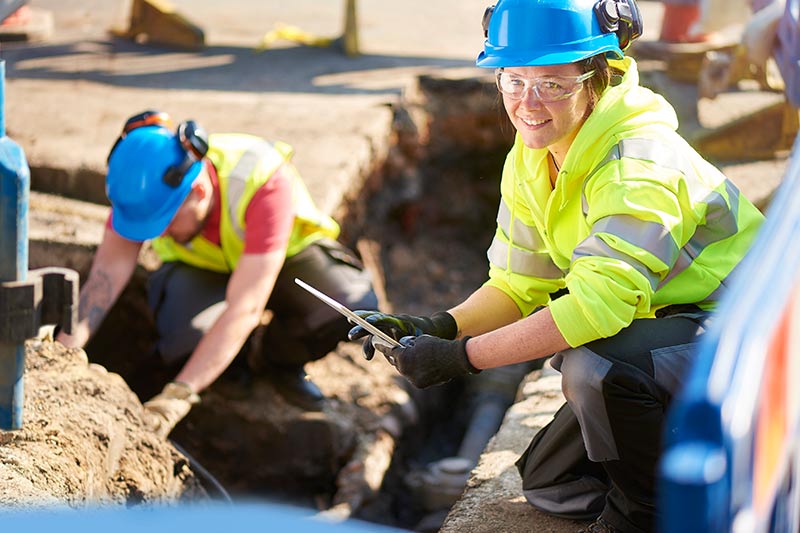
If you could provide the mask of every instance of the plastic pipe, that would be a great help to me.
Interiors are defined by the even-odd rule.
[[[23,150],[14,142],[6,136],[5,121],[5,61],[0,59],[0,177],[2,181],[2,188],[0,192],[0,282],[17,281],[25,281],[28,268],[28,218],[30,174]],[[17,429],[22,428],[23,400],[24,342],[11,342],[7,339],[0,339],[0,429]],[[5,321],[9,317],[0,317]]]

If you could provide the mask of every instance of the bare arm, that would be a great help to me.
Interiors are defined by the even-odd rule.
[[[549,308],[544,308],[524,319],[490,332],[472,338],[468,341],[466,346],[468,357],[472,365],[479,369],[492,368],[545,357],[570,347],[556,326],[551,314]]]
[[[193,391],[199,392],[215,381],[224,371],[235,357],[251,332],[257,326],[285,259],[285,249],[261,254],[246,254],[241,257],[235,270],[229,280],[226,292],[226,308],[211,328],[204,336],[175,380],[189,385]]]
[[[125,239],[107,227],[102,240],[96,252],[88,278],[80,290],[78,323],[74,327],[71,336],[61,331],[56,340],[70,347],[83,347],[96,331],[128,282],[136,266],[141,243]]]
[[[450,310],[459,327],[459,336],[472,335],[467,345],[468,356],[474,367],[481,369],[492,368],[545,357],[570,347],[554,323],[549,308],[544,308],[521,320],[520,312],[514,301],[501,291],[491,286],[483,286],[473,293],[467,300]]]
[[[467,335],[476,336],[516,322],[521,318],[521,313],[514,301],[501,291],[491,286],[482,286],[462,303],[453,308],[449,312],[455,319],[459,329],[458,337]]]

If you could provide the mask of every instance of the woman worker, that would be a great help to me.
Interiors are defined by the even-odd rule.
[[[517,135],[502,170],[501,197],[495,236],[488,251],[489,280],[461,304],[428,317],[361,312],[370,322],[403,341],[399,348],[376,345],[415,386],[423,388],[486,369],[554,355],[550,364],[562,373],[562,389],[567,401],[551,423],[539,432],[518,464],[527,501],[544,512],[576,519],[595,519],[587,531],[649,531],[654,529],[656,472],[667,407],[692,361],[694,345],[707,327],[710,315],[751,244],[764,217],[719,170],[704,160],[677,132],[676,112],[662,97],[639,85],[637,64],[623,52],[641,32],[642,22],[635,0],[502,0],[484,14],[485,45],[476,65],[495,69],[497,86]],[[350,338],[366,337],[364,329],[355,326]],[[363,346],[368,358],[375,352],[370,338]]]

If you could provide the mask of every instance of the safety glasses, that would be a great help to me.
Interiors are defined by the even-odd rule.
[[[498,69],[496,73],[496,81],[498,89],[501,93],[510,98],[516,100],[522,99],[528,90],[532,90],[536,97],[543,102],[554,102],[566,99],[581,91],[583,87],[583,82],[595,75],[595,69],[578,76],[546,76],[531,78],[524,77]]]

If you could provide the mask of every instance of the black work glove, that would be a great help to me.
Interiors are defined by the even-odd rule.
[[[426,334],[446,339],[455,339],[458,333],[458,327],[454,317],[447,312],[437,312],[429,317],[400,314],[388,314],[377,311],[357,310],[355,313],[396,340],[406,336],[418,336]],[[350,340],[366,337],[362,350],[366,359],[371,360],[374,355],[373,337],[362,327],[357,325],[350,330],[348,336]]]
[[[466,344],[470,337],[465,337],[458,340],[448,340],[428,335],[423,335],[418,337],[405,337],[400,340],[402,346],[391,348],[379,343],[378,348],[387,358],[390,363],[415,386],[419,388],[425,388],[447,382],[454,378],[481,372],[469,362],[466,351]]]

